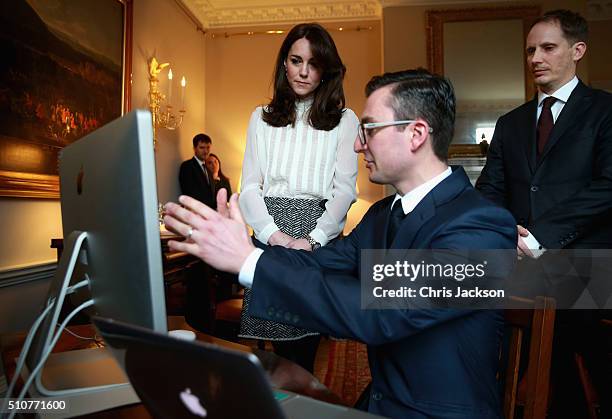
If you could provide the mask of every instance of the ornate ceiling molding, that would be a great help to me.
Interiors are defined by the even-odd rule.
[[[380,0],[381,4],[383,8],[389,7],[406,6],[442,6],[449,5],[461,4],[490,3],[517,2],[515,0]]]
[[[194,0],[181,0],[184,4],[200,21],[205,28],[211,29],[293,23],[309,21],[342,21],[377,20],[381,18],[381,12],[382,8],[379,0],[336,0],[286,1],[281,5],[279,1],[270,0],[250,1]]]

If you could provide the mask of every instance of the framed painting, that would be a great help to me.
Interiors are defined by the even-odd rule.
[[[62,148],[130,110],[132,0],[15,0],[0,2],[0,171],[0,196],[51,198],[59,198],[58,157]]]

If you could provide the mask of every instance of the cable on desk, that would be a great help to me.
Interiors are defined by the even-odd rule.
[[[67,325],[71,319],[84,309],[93,305],[94,303],[93,299],[90,299],[79,306],[70,313],[63,321],[50,344],[42,355],[40,361],[32,371],[17,398],[17,403],[19,403],[25,396],[30,385],[41,370],[55,345],[59,339],[63,330]],[[8,419],[13,419],[16,413],[14,410],[10,415]]]
[[[5,396],[1,411],[6,411],[9,399],[18,380],[25,361],[26,357],[35,335],[40,325],[55,305],[55,298],[50,298],[47,302],[47,306],[35,321],[29,331],[21,351],[14,374]]]
[[[91,340],[95,342],[101,341],[102,339],[96,334],[92,337],[88,337],[82,336],[74,332],[67,328],[64,331],[75,337],[79,339],[86,340]],[[59,323],[57,323],[57,326],[59,327],[62,325]]]

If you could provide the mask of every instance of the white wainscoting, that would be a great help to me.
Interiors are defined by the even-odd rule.
[[[39,312],[49,289],[57,264],[52,262],[16,269],[11,269],[0,271],[0,333],[9,333],[28,330]]]

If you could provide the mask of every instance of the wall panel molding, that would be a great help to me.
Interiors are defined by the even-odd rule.
[[[8,269],[0,272],[0,289],[19,285],[34,281],[47,280],[53,276],[57,267],[57,263],[51,262],[22,268]]]

